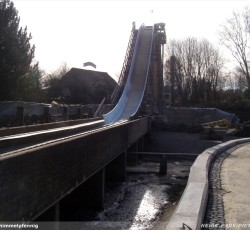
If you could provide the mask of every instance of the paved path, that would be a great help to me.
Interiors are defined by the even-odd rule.
[[[245,145],[237,149],[230,154],[224,161],[222,165],[221,172],[221,177],[222,187],[226,192],[223,197],[224,204],[225,218],[225,222],[228,227],[227,229],[250,229],[250,144],[245,144]],[[247,226],[239,226],[242,224],[247,224]],[[236,226],[232,226],[233,223]]]

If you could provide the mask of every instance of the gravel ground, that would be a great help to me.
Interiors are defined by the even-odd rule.
[[[157,229],[165,229],[168,221],[171,216],[169,212],[173,212],[177,202],[185,187],[187,180],[189,171],[192,161],[185,160],[183,161],[176,160],[168,163],[168,175],[164,176],[160,176],[158,173],[159,167],[159,163],[143,162],[137,166],[127,168],[130,172],[127,177],[127,181],[119,186],[115,185],[109,186],[110,188],[106,195],[105,210],[98,214],[97,219],[104,223],[114,223],[118,229],[142,230]],[[178,164],[178,170],[175,169]]]

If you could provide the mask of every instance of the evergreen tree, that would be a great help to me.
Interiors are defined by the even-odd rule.
[[[39,67],[38,63],[30,67],[29,71],[24,75],[22,77],[18,78],[17,85],[17,90],[15,91],[15,95],[12,95],[16,98],[23,101],[40,102],[45,102],[46,100],[45,93],[43,89],[42,91],[42,84],[41,79],[44,75],[44,71],[42,71]]]
[[[18,90],[18,85],[22,77],[30,71],[31,65],[32,60],[34,57],[35,46],[30,44],[31,36],[27,31],[27,27],[23,28],[19,28],[20,19],[18,15],[18,12],[14,6],[13,2],[9,0],[0,0],[0,100],[12,100],[19,99],[17,94]]]

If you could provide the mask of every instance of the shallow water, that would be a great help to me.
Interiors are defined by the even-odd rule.
[[[127,178],[126,182],[120,183],[113,183],[106,181],[105,189],[104,210],[98,213],[96,210],[83,209],[83,207],[67,214],[69,220],[76,220],[79,222],[71,222],[60,224],[60,229],[64,230],[68,229],[95,230],[149,230],[165,230],[168,223],[177,205],[183,191],[184,191],[187,181],[190,168],[194,160],[181,159],[177,158],[177,159],[168,160],[167,175],[163,176],[159,175],[159,163],[151,160],[149,161],[141,161],[136,166],[127,166]]]
[[[158,172],[159,170],[159,163],[146,162],[142,162],[136,166],[128,167],[127,181],[121,184],[107,184],[108,188],[105,197],[104,211],[98,213],[95,219],[99,221],[99,224],[103,223],[107,224],[108,223],[116,225],[117,229],[123,229],[138,230],[142,229],[146,230],[153,229],[161,229],[166,228],[168,222],[185,187],[189,171],[192,161],[186,161],[173,161],[168,163],[168,175],[164,176],[160,176]]]

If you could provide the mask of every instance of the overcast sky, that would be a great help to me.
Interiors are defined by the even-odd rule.
[[[166,26],[167,39],[181,39],[190,36],[200,38],[206,38],[214,44],[218,44],[218,31],[220,26],[227,18],[231,16],[233,11],[242,11],[246,6],[250,6],[250,1],[231,0],[231,1],[214,0],[206,1],[202,0],[198,1],[163,0],[157,1],[113,0],[109,1],[103,0],[99,1],[95,0],[88,1],[84,0],[13,0],[14,4],[19,13],[21,20],[21,26],[27,26],[33,37],[31,42],[36,45],[35,58],[40,63],[40,67],[48,72],[55,70],[64,63],[71,67],[83,68],[83,63],[90,61],[97,65],[97,70],[108,72],[112,77],[116,78],[116,74],[121,70],[132,26],[132,22],[135,21],[138,28],[143,22],[147,25],[152,25],[159,22],[164,22]]]

